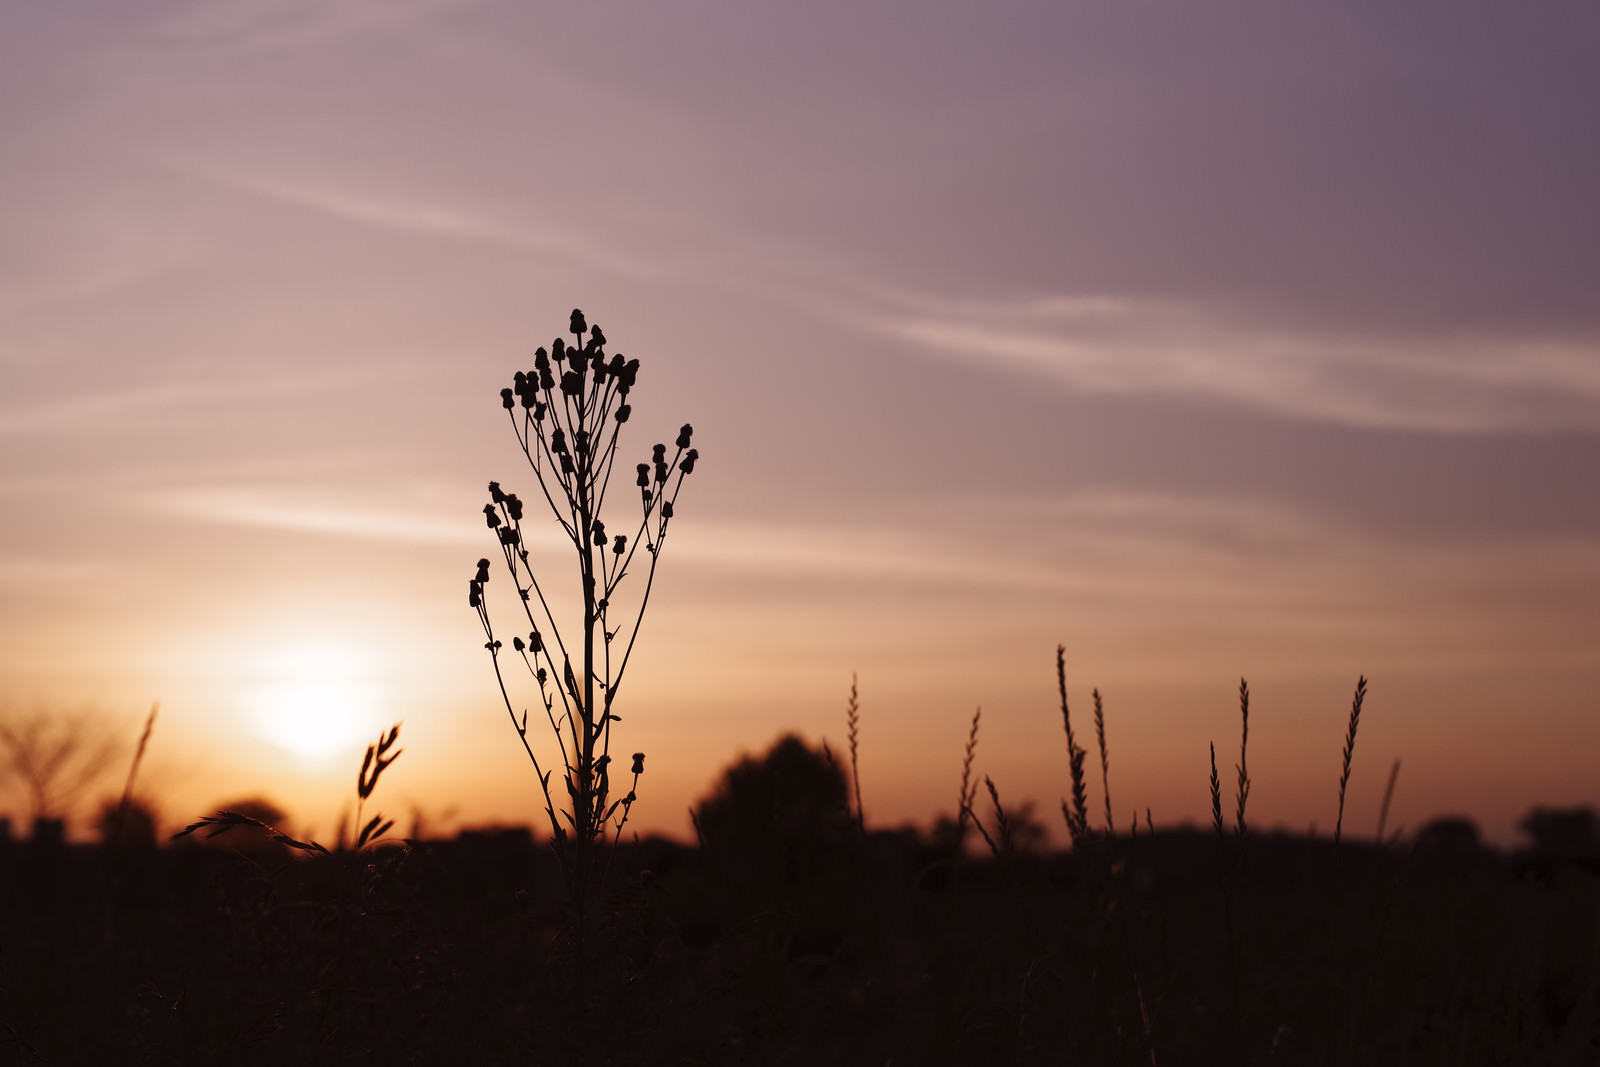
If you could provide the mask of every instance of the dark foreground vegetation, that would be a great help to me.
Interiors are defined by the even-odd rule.
[[[1028,851],[1017,822],[984,819],[997,851],[958,853],[958,828],[948,821],[933,835],[861,831],[845,804],[845,777],[821,754],[792,742],[730,774],[698,811],[699,847],[646,838],[608,853],[607,886],[582,959],[575,959],[563,879],[550,849],[520,828],[305,857],[243,826],[206,843],[105,848],[35,841],[0,844],[0,1063],[1145,1064],[1580,1064],[1597,1062],[1596,907],[1600,897],[1592,817],[1545,815],[1530,822],[1540,847],[1511,857],[1481,849],[1466,827],[1444,823],[1391,848],[1297,837],[1175,830],[1088,836],[1068,855]]]

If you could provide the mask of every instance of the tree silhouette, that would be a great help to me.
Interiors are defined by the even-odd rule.
[[[846,775],[825,750],[811,748],[795,734],[786,734],[760,757],[746,756],[730,766],[692,814],[706,853],[715,860],[759,868],[793,882],[813,872],[832,849],[850,841],[852,830]]]
[[[66,712],[42,708],[26,713],[10,712],[0,718],[0,764],[12,786],[21,785],[31,820],[65,818],[83,792],[108,769],[119,747],[98,716],[88,711]]]

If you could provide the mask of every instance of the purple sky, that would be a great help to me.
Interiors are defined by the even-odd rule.
[[[868,817],[924,820],[950,807],[967,717],[985,705],[980,762],[1008,794],[1052,809],[1067,786],[1050,657],[1065,642],[1079,708],[1094,684],[1106,692],[1118,810],[1153,805],[1158,822],[1204,815],[1206,742],[1233,750],[1237,677],[1251,678],[1258,824],[1330,825],[1341,729],[1357,674],[1373,679],[1353,783],[1353,818],[1372,820],[1390,761],[1400,757],[1399,824],[1461,810],[1502,838],[1531,803],[1597,803],[1590,757],[1600,731],[1600,12],[1592,5],[1410,4],[662,5],[216,0],[206,3],[13,5],[0,15],[0,439],[0,698],[15,707],[97,704],[130,723],[152,697],[167,702],[151,764],[174,821],[241,788],[270,792],[326,830],[348,791],[349,745],[309,761],[273,744],[271,693],[314,676],[361,705],[361,726],[404,716],[411,743],[393,787],[438,819],[528,818],[533,800],[458,587],[487,543],[475,518],[486,480],[519,478],[494,394],[582,306],[622,352],[642,359],[635,451],[693,420],[704,456],[646,629],[628,726],[653,757],[643,823],[681,833],[684,808],[723,763],[791,726],[838,742],[851,671],[861,672]]]

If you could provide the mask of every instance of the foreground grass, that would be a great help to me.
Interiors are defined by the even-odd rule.
[[[1596,872],[1580,862],[1512,862],[1489,854],[1419,855],[1301,839],[1171,832],[1085,842],[1073,855],[1014,855],[977,862],[907,834],[861,834],[842,833],[695,850],[656,840],[618,850],[581,1002],[573,991],[560,876],[549,851],[518,831],[309,859],[204,847],[116,852],[6,847],[0,866],[0,1062],[105,1063],[1019,1063],[1572,1064],[1596,1062]]]

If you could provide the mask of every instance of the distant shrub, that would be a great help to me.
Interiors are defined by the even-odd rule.
[[[1416,836],[1414,848],[1418,854],[1447,858],[1468,858],[1480,854],[1483,849],[1480,832],[1475,822],[1465,817],[1451,816],[1433,819],[1423,826]]]
[[[150,801],[131,797],[125,806],[120,798],[106,798],[100,805],[94,820],[97,835],[102,845],[137,848],[152,848],[156,846],[158,821],[156,810]]]
[[[1587,807],[1560,809],[1537,807],[1520,821],[1519,827],[1530,840],[1536,853],[1543,857],[1563,859],[1577,859],[1590,858],[1600,853],[1600,826],[1594,809]]]
[[[746,756],[727,768],[710,793],[694,809],[695,824],[706,852],[715,859],[733,859],[745,865],[759,864],[791,881],[813,873],[829,851],[850,839],[852,827],[846,774],[825,750],[810,747],[796,734],[783,735],[761,757]]]

